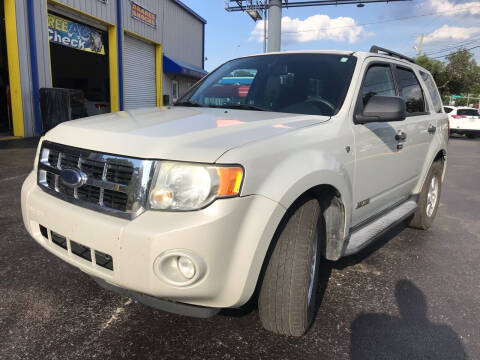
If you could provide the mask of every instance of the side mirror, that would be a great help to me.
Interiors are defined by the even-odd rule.
[[[383,96],[378,96],[376,95],[371,97],[365,106],[362,114],[355,114],[355,122],[358,124],[362,124],[374,122],[379,122],[400,121],[406,119],[406,106],[405,102],[401,97]]]

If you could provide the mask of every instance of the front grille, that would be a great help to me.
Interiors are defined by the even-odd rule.
[[[77,189],[77,195],[78,199],[91,203],[98,204],[100,203],[100,188],[93,186],[88,185],[84,185]]]
[[[51,243],[67,251],[66,253],[69,256],[73,255],[80,258],[92,263],[94,265],[99,266],[108,270],[113,271],[113,259],[111,255],[99,251],[83,245],[75,241],[71,240],[66,237],[48,229],[41,225],[39,225],[40,231],[43,237],[48,241],[49,239],[48,233],[50,232]],[[94,254],[93,260],[92,258],[92,249]]]
[[[45,141],[42,146],[38,167],[38,183],[40,187],[51,194],[77,205],[125,218],[132,218],[144,211],[149,184],[154,170],[154,161],[131,158],[103,153],[67,146]],[[67,169],[76,169],[82,176],[82,182],[75,187],[63,181],[61,172]]]
[[[71,252],[76,255],[88,261],[92,261],[91,254],[91,249],[88,247],[82,245],[72,240],[70,240]]]
[[[51,236],[52,242],[66,250],[67,250],[67,239],[63,236],[56,233],[52,231],[51,234]]]
[[[127,201],[127,194],[109,190],[104,190],[103,199],[103,201],[104,205],[108,206],[108,207],[122,211],[125,211],[125,205]]]
[[[121,164],[112,164],[108,167],[106,175],[107,180],[113,182],[122,184],[127,185],[132,175],[132,169],[130,166],[126,166]]]
[[[96,250],[94,251],[95,255],[95,260],[96,264],[109,270],[112,270],[113,272],[113,260],[111,256],[102,252]]]

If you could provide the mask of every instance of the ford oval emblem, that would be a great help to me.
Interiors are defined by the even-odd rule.
[[[72,188],[76,188],[82,185],[86,182],[87,177],[86,174],[78,170],[74,169],[63,169],[60,174],[60,178],[63,184],[67,186]]]

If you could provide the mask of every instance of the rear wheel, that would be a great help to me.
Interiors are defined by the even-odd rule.
[[[321,256],[321,243],[324,237],[323,224],[320,217],[320,205],[316,199],[307,198],[300,201],[294,208],[289,210],[287,221],[280,233],[271,257],[269,261],[260,291],[259,302],[259,316],[264,328],[275,333],[293,336],[302,336],[312,324],[316,314],[317,296],[319,280],[319,264]]]
[[[428,229],[432,224],[437,212],[439,206],[442,182],[441,183],[443,164],[439,161],[435,161],[432,165],[419,197],[418,202],[418,207],[413,217],[408,225],[415,228],[422,229]]]

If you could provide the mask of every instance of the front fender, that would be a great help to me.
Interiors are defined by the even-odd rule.
[[[352,196],[351,192],[352,186],[351,179],[347,168],[343,165],[332,155],[322,152],[316,152],[310,150],[291,155],[284,159],[273,168],[271,172],[265,177],[261,183],[252,184],[244,190],[257,192],[278,202],[287,208],[291,206],[295,200],[308,190],[319,185],[330,185],[336,188],[343,203],[347,205],[352,203]]]
[[[352,190],[352,182],[354,166],[354,156],[344,149],[349,145],[347,136],[338,136],[328,140],[320,142],[312,135],[306,138],[311,143],[292,140],[287,143],[283,142],[281,146],[267,142],[263,142],[250,149],[240,148],[227,153],[217,162],[240,163],[245,167],[245,179],[242,190],[241,196],[256,195],[264,196],[279,203],[285,208],[289,208],[302,194],[318,185],[329,185],[335,188],[338,192],[345,209],[346,219],[345,223],[348,230],[351,218]]]
[[[241,196],[260,195],[270,199],[280,204],[287,209],[304,193],[320,185],[328,185],[336,190],[337,194],[336,200],[323,210],[326,221],[327,238],[325,252],[326,257],[332,260],[338,259],[351,223],[352,207],[352,184],[353,180],[355,156],[350,150],[353,145],[353,133],[351,127],[344,125],[341,118],[337,118],[325,123],[297,130],[291,133],[254,143],[230,150],[217,160],[218,163],[238,163],[243,165],[245,169],[245,178],[241,193]]]

